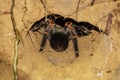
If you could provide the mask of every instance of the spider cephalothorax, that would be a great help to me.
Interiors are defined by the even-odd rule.
[[[35,22],[30,29],[31,31],[35,32],[35,31],[39,32],[39,31],[39,30],[43,30],[42,32],[40,31],[40,33],[44,34],[43,35],[43,38],[41,43],[40,50],[41,51],[43,50],[47,39],[50,41],[50,46],[56,51],[60,52],[64,51],[68,48],[68,44],[71,39],[73,42],[75,54],[76,58],[77,57],[79,56],[78,47],[77,40],[77,36],[85,36],[91,34],[91,30],[94,30],[100,33],[101,32],[103,31],[97,27],[93,25],[88,22],[78,22],[71,18],[65,18],[62,16],[58,14],[50,14]]]

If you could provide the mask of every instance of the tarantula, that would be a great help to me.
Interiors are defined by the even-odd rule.
[[[88,22],[78,22],[75,20],[71,18],[66,18],[58,14],[51,14],[49,15],[48,15],[37,21],[31,26],[30,30],[33,32],[38,32],[42,33],[43,36],[42,41],[40,46],[40,50],[38,51],[42,51],[43,50],[47,39],[50,41],[50,45],[55,51],[60,52],[65,51],[68,47],[69,44],[68,44],[71,39],[72,41],[74,46],[75,56],[78,57],[79,55],[78,49],[77,36],[84,36],[88,35],[92,33],[91,30],[94,30],[100,33],[101,32],[103,31],[97,27],[96,26],[91,24]],[[42,32],[40,31],[43,30]]]

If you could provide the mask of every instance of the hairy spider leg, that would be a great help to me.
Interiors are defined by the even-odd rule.
[[[87,28],[89,30],[94,30],[100,33],[103,32],[101,29],[94,25],[88,22],[83,22],[85,21],[77,23],[80,25],[78,26],[83,26]]]
[[[47,21],[51,24],[47,25],[45,25],[46,29],[46,30],[43,35],[42,41],[40,46],[40,50],[38,51],[43,51],[44,47],[46,43],[46,41],[48,38],[49,31],[50,33],[53,28],[55,24],[50,20]]]
[[[72,38],[72,39],[74,46],[75,56],[78,57],[79,55],[78,49],[78,45],[77,38]]]
[[[77,34],[75,31],[74,27],[72,26],[72,22],[67,22],[66,21],[65,26],[67,26],[68,31],[69,30],[72,40],[74,47],[74,52],[76,57],[80,56],[79,55],[78,47]]]
[[[78,57],[79,56],[78,47],[77,35],[75,31],[76,30],[71,30],[72,40],[74,47],[74,52],[76,57]]]
[[[39,51],[43,51],[47,38],[47,34],[49,33],[45,32],[43,36],[41,44],[40,49]]]
[[[33,26],[29,29],[34,32],[39,30],[41,28],[45,28],[43,27],[48,25],[49,24],[44,21],[37,21],[32,25]]]

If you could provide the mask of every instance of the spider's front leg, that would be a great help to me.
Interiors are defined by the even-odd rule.
[[[94,30],[100,33],[103,32],[100,28],[88,22],[78,22],[78,24],[74,24],[74,26],[77,32],[78,36],[86,36],[91,34],[92,33],[91,30]]]
[[[42,29],[45,29],[48,24],[46,21],[41,19],[42,20],[37,21],[31,26],[30,30],[33,32],[37,32]]]
[[[79,55],[78,47],[77,36],[76,32],[74,28],[75,27],[73,27],[71,22],[68,22],[64,25],[68,27],[67,28],[70,34],[70,37],[72,40],[74,47],[75,56],[78,57]]]

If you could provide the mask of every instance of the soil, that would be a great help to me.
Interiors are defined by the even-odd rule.
[[[104,32],[106,28],[106,24],[109,16],[107,15],[110,13],[113,15],[110,33],[111,34],[107,35],[94,31],[93,30],[91,35],[83,37],[79,37],[78,39],[79,53],[80,55],[77,59],[74,54],[74,50],[72,41],[69,42],[69,46],[66,51],[62,52],[57,52],[53,50],[50,46],[49,41],[47,41],[45,48],[42,52],[39,52],[41,39],[42,39],[42,34],[41,36],[38,32],[34,33],[30,31],[29,30],[33,23],[38,20],[42,18],[45,14],[46,12],[40,0],[15,0],[14,14],[16,25],[22,37],[22,38],[18,46],[18,62],[17,66],[18,72],[18,76],[19,80],[119,80],[120,78],[120,23],[120,0],[95,0],[94,4],[92,6],[90,5],[92,0],[80,0],[80,4],[78,0],[47,0],[46,5],[46,9],[48,13],[55,13],[63,15],[65,17],[69,17],[74,19],[78,21],[86,21],[97,26],[103,30]],[[12,80],[14,79],[13,68],[14,48],[15,40],[15,36],[11,19],[11,14],[10,10],[12,2],[9,0],[5,0],[7,1],[0,0],[0,80]],[[78,10],[77,8],[78,2],[79,3]],[[78,11],[76,14],[76,10]],[[29,34],[27,34],[28,32],[29,31]]]

